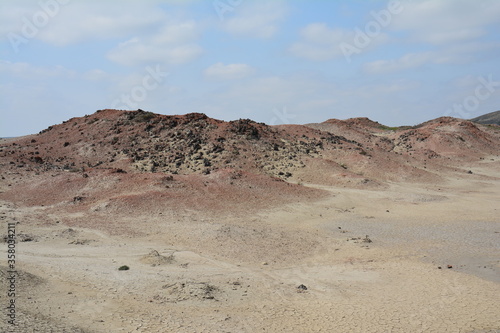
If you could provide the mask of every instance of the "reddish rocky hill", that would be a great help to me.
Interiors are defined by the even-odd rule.
[[[499,139],[500,128],[495,129],[480,125],[475,124],[470,121],[448,117],[442,117],[424,123],[419,125],[414,128],[402,131],[392,136],[395,146],[394,150],[405,152],[412,152],[435,157],[447,157],[452,158],[456,161],[464,161],[473,160],[490,155],[496,155],[500,152]]]
[[[334,119],[328,120],[322,123],[305,125],[317,129],[333,133],[337,133],[349,140],[354,140],[361,143],[378,161],[370,164],[372,166],[378,168],[388,165],[392,167],[410,164],[414,167],[435,173],[440,171],[444,167],[462,167],[470,163],[492,155],[496,156],[500,155],[500,128],[475,124],[470,121],[448,117],[441,117],[416,126],[388,127],[372,121],[366,118],[356,118],[343,121]]]
[[[189,114],[181,116],[165,116],[142,111],[101,110],[92,115],[68,120],[59,125],[52,126],[36,135],[20,139],[0,148],[0,154],[12,165],[19,168],[29,168],[36,171],[59,170],[81,171],[91,168],[119,168],[127,172],[162,172],[176,174],[208,173],[219,169],[232,168],[284,178],[290,177],[290,171],[304,167],[302,158],[306,156],[316,156],[326,149],[361,149],[359,143],[350,141],[340,136],[303,127],[300,134],[244,119],[228,122],[212,119],[203,114]]]
[[[227,122],[210,118],[203,114],[192,114],[168,116],[144,111],[101,110],[91,115],[71,119],[30,136],[0,141],[0,198],[22,205],[33,206],[45,205],[47,209],[63,209],[84,219],[90,214],[108,219],[104,226],[112,225],[111,215],[121,213],[131,215],[152,212],[159,214],[175,214],[180,210],[194,210],[204,215],[226,211],[247,214],[253,210],[317,199],[326,195],[324,191],[299,185],[303,183],[357,187],[381,187],[386,181],[409,182],[440,182],[451,171],[463,174],[474,164],[488,157],[500,155],[500,130],[495,127],[478,125],[468,121],[451,118],[439,118],[414,127],[390,128],[365,118],[330,120],[320,124],[271,126],[245,119]]]
[[[357,145],[335,135],[305,128],[304,137],[249,120],[226,122],[209,118],[202,114],[189,114],[181,116],[165,116],[142,111],[101,110],[91,115],[71,119],[30,136],[0,142],[0,199],[7,199],[22,205],[35,206],[65,207],[68,212],[107,212],[137,214],[154,210],[166,214],[172,210],[193,209],[206,213],[216,213],[224,210],[246,212],[282,204],[316,199],[325,195],[323,191],[292,184],[283,180],[293,178],[292,171],[304,167],[302,157],[319,153],[323,139],[332,147],[349,147],[354,149]]]
[[[60,124],[52,126],[38,134],[5,142],[0,148],[3,169],[40,173],[62,170],[84,173],[90,170],[117,170],[124,173],[163,173],[177,175],[201,174],[207,175],[218,170],[236,170],[258,175],[275,177],[295,182],[310,182],[320,184],[348,184],[352,186],[381,183],[388,180],[397,181],[430,181],[439,178],[438,172],[444,167],[459,166],[465,163],[499,153],[500,136],[498,129],[475,124],[469,121],[446,117],[436,119],[414,127],[390,128],[365,118],[356,118],[343,121],[332,119],[320,124],[271,126],[245,119],[227,122],[210,118],[203,114],[192,114],[169,116],[143,111],[101,110],[91,115],[71,119]]]

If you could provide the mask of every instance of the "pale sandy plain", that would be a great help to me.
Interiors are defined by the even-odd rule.
[[[24,207],[5,201],[1,202],[2,235],[6,233],[6,222],[17,221],[17,234],[24,234],[29,238],[18,243],[18,270],[23,272],[18,287],[17,332],[477,332],[500,332],[500,160],[495,156],[472,167],[473,174],[451,174],[440,184],[388,183],[384,188],[362,189],[323,187],[330,195],[315,202],[283,206],[250,214],[240,213],[203,216],[197,213],[165,216],[151,212],[139,218],[116,213],[113,225],[128,225],[127,233],[114,234],[95,221],[84,222],[86,217],[54,213],[53,207]],[[120,265],[129,265],[130,271],[118,271]],[[4,275],[6,257],[0,263]],[[7,294],[2,290],[2,305]],[[306,286],[307,290],[298,289],[299,284]],[[3,319],[1,332],[7,328]],[[96,219],[97,213],[88,218]]]

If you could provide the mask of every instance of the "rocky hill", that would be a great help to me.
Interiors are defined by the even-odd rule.
[[[364,118],[341,120],[331,119],[319,124],[270,126],[245,119],[226,122],[210,118],[203,114],[161,115],[144,111],[102,110],[86,116],[74,118],[30,136],[0,140],[0,198],[20,207],[40,207],[46,216],[64,216],[65,225],[90,227],[114,234],[134,234],[145,222],[143,217],[185,223],[194,230],[205,221],[218,221],[220,216],[244,217],[255,216],[264,210],[290,205],[294,207],[323,200],[332,195],[323,186],[345,187],[371,190],[384,189],[394,183],[407,185],[428,184],[443,186],[449,179],[473,178],[486,183],[497,175],[477,172],[482,166],[496,164],[500,156],[500,129],[495,126],[486,126],[455,118],[440,118],[412,127],[391,128]],[[50,219],[41,216],[39,224],[49,223]]]
[[[500,111],[495,111],[497,112],[492,112],[475,118],[471,119],[471,121],[476,123],[483,124],[499,125],[500,127]]]
[[[306,127],[288,128],[277,128],[245,119],[228,122],[212,119],[203,114],[189,114],[182,116],[166,116],[143,111],[100,110],[89,116],[71,119],[59,125],[52,126],[36,135],[17,140],[6,146],[1,147],[0,154],[18,168],[28,168],[38,171],[58,170],[83,171],[89,169],[120,169],[126,172],[160,172],[174,174],[209,174],[214,171],[228,168],[248,171],[253,173],[270,175],[286,179],[292,176],[293,171],[305,167],[304,158],[308,157],[313,158],[321,156],[330,150],[343,150],[362,151],[361,144],[330,133],[323,132]]]
[[[365,118],[348,119],[344,121],[332,119],[319,124],[270,126],[245,119],[227,122],[210,118],[203,114],[192,114],[168,116],[144,111],[101,110],[91,115],[71,119],[42,131],[38,134],[10,141],[0,147],[3,169],[10,168],[40,172],[55,170],[64,170],[82,173],[94,169],[112,169],[130,173],[163,173],[175,175],[201,174],[207,175],[218,170],[230,169],[297,182],[303,182],[356,185],[402,179],[419,181],[433,179],[440,168],[461,165],[470,161],[499,153],[499,130],[478,125],[468,121],[447,117],[439,118],[414,127],[391,128]]]

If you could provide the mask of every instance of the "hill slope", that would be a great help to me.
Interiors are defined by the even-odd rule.
[[[475,118],[471,119],[471,121],[476,123],[483,124],[492,124],[499,125],[500,127],[500,111],[495,111],[497,112],[492,112]]]
[[[63,170],[83,173],[87,170],[112,169],[135,173],[161,173],[185,175],[196,174],[207,175],[218,170],[238,170],[257,175],[321,184],[349,184],[353,186],[388,181],[433,181],[442,168],[457,167],[499,152],[500,135],[498,130],[475,124],[469,121],[447,117],[435,119],[414,127],[389,128],[366,118],[356,118],[343,121],[332,119],[319,124],[270,126],[245,119],[227,122],[210,118],[203,114],[192,114],[168,116],[144,111],[101,110],[91,115],[71,119],[60,124],[52,126],[36,135],[7,141],[0,147],[3,168],[40,172]]]

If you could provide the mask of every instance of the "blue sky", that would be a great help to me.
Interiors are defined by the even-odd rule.
[[[80,0],[0,0],[0,138],[35,133],[53,124],[105,108],[142,109],[164,114],[206,113],[210,117],[226,120],[248,118],[270,124],[319,122],[332,118],[342,119],[365,116],[387,125],[411,125],[446,115],[462,118],[470,118],[500,109],[500,1],[492,0],[295,1],[225,0],[86,1]]]

